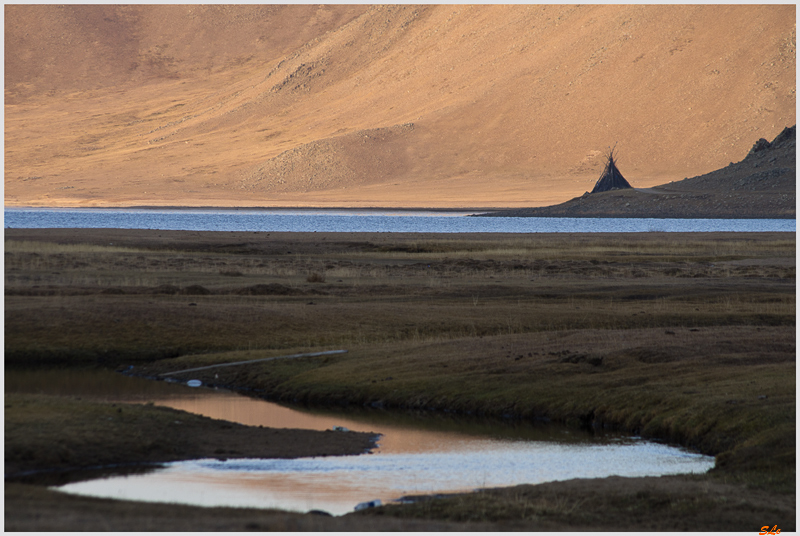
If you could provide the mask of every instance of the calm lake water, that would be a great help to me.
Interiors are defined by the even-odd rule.
[[[119,402],[143,403],[148,402],[248,425],[325,430],[338,426],[352,430],[380,433],[379,447],[370,454],[355,456],[302,458],[294,460],[254,459],[220,461],[211,459],[171,463],[163,469],[144,474],[106,478],[68,484],[58,489],[76,494],[156,502],[176,502],[205,506],[272,507],[303,512],[316,509],[339,515],[352,511],[357,504],[378,499],[385,503],[408,495],[471,490],[479,488],[615,475],[632,477],[704,472],[713,467],[715,459],[682,449],[620,434],[596,434],[560,426],[507,423],[476,418],[468,419],[439,415],[428,416],[372,410],[325,411],[283,406],[225,391],[125,377],[108,371],[9,371],[5,379],[5,392],[43,392]]]
[[[792,219],[660,219],[638,218],[515,218],[499,217],[485,218],[467,217],[473,213],[465,212],[359,210],[327,210],[185,209],[28,209],[6,208],[4,212],[4,228],[99,228],[260,232],[378,232],[467,233],[609,232],[770,232],[775,231],[796,232],[796,221]]]

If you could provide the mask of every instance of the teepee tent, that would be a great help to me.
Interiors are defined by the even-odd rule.
[[[621,189],[632,188],[617,168],[614,157],[614,150],[612,149],[608,154],[608,160],[601,176],[596,183],[591,193],[595,193],[608,191],[616,189]]]

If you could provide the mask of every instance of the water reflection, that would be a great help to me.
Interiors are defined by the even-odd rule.
[[[112,402],[143,403],[148,402],[205,416],[253,426],[261,425],[276,428],[295,428],[317,430],[329,430],[338,425],[354,431],[374,432],[383,434],[379,443],[381,453],[417,452],[451,448],[460,441],[487,437],[534,441],[553,441],[563,443],[597,443],[626,441],[626,437],[619,434],[592,434],[588,432],[556,425],[502,422],[492,419],[468,418],[437,414],[418,414],[359,408],[337,409],[311,409],[284,406],[240,395],[229,391],[204,388],[191,388],[181,383],[167,383],[126,376],[105,370],[36,370],[32,371],[6,371],[5,392],[45,393],[63,396],[77,396]]]
[[[46,371],[15,373],[6,371],[5,392],[43,392],[121,402],[149,402],[215,418],[251,425],[329,430],[335,426],[382,434],[378,448],[371,455],[273,460],[196,460],[169,464],[166,469],[147,474],[116,477],[74,483],[59,488],[72,493],[113,498],[201,505],[270,508],[303,511],[318,509],[339,515],[350,511],[360,502],[379,499],[385,502],[407,495],[473,490],[477,488],[607,476],[649,476],[708,471],[714,464],[713,458],[664,445],[615,434],[597,435],[556,426],[510,425],[494,421],[371,411],[319,411],[285,407],[224,391],[131,378],[104,371]]]
[[[666,446],[644,441],[621,445],[599,445],[484,439],[461,441],[427,451],[336,457],[304,458],[289,460],[197,460],[170,464],[167,469],[149,474],[81,482],[61,487],[65,491],[85,495],[147,501],[172,502],[209,506],[276,508],[299,511],[322,510],[338,515],[350,512],[359,503],[378,499],[385,503],[410,495],[467,491],[480,488],[531,484],[576,478],[595,478],[613,475],[630,477],[699,472],[705,472],[713,466],[713,459]]]
[[[517,424],[513,426],[496,421],[398,413],[375,410],[350,413],[287,407],[222,391],[156,399],[157,404],[207,416],[255,426],[260,425],[278,428],[297,428],[317,430],[330,430],[337,426],[356,431],[382,433],[379,443],[379,453],[406,453],[451,450],[460,442],[473,440],[487,436],[520,440],[598,443],[603,440],[622,439],[620,435],[608,435],[600,439],[585,431],[566,429],[562,426],[546,425],[537,426]]]

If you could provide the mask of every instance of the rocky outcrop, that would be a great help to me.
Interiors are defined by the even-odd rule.
[[[783,218],[792,219],[796,217],[796,126],[785,128],[771,143],[763,138],[757,141],[743,160],[707,174],[649,188],[611,191],[584,195],[555,206],[505,211],[492,213],[487,216],[546,217],[625,217],[648,218]]]

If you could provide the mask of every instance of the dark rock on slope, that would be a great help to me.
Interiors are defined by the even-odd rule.
[[[554,206],[494,212],[485,216],[540,217],[625,217],[648,218],[781,218],[792,219],[796,217],[796,125],[783,130],[771,143],[764,139],[758,140],[743,160],[707,174],[649,188],[636,188],[595,193],[584,195]]]

